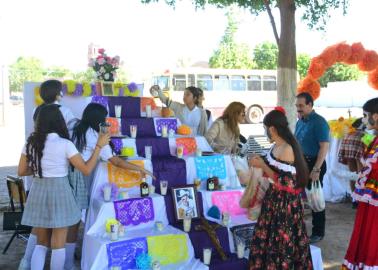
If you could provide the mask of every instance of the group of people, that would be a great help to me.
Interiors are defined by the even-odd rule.
[[[42,83],[40,87],[40,94],[45,103],[36,108],[33,116],[34,122],[34,130],[28,138],[21,155],[18,168],[18,176],[33,176],[32,184],[29,193],[22,220],[22,224],[33,227],[24,255],[18,269],[44,269],[45,259],[48,248],[52,249],[50,269],[74,269],[74,254],[81,216],[81,211],[88,208],[93,171],[99,159],[110,162],[114,165],[122,168],[138,171],[144,176],[152,173],[140,167],[126,161],[114,155],[109,141],[110,135],[99,132],[99,124],[105,122],[108,113],[106,108],[99,104],[91,103],[85,108],[81,120],[75,119],[71,111],[58,103],[62,96],[62,82],[55,80],[49,80]]]
[[[45,103],[36,108],[34,115],[35,130],[28,138],[21,155],[18,170],[20,176],[33,175],[33,181],[21,223],[34,227],[19,269],[43,269],[48,248],[52,248],[51,269],[73,269],[74,253],[82,209],[88,209],[90,188],[93,177],[92,172],[100,158],[122,168],[140,171],[143,175],[152,173],[113,155],[109,134],[99,133],[99,124],[104,122],[108,113],[106,108],[101,105],[92,103],[85,108],[81,120],[76,120],[67,108],[59,105],[61,96],[62,84],[54,79],[41,83],[40,94]],[[311,188],[311,182],[319,180],[321,184],[326,170],[325,158],[329,147],[329,128],[325,119],[313,110],[314,102],[310,94],[305,92],[297,95],[295,104],[299,117],[294,133],[291,132],[285,110],[279,106],[268,113],[264,118],[263,122],[266,135],[273,145],[268,154],[263,157],[254,154],[249,160],[249,165],[261,169],[272,181],[264,197],[259,218],[256,224],[250,250],[250,269],[313,269],[309,244],[322,240],[325,235],[325,210],[318,212],[312,211],[312,235],[308,238],[304,221],[304,212],[302,200],[304,187]],[[359,168],[360,174],[354,193],[355,200],[360,201],[357,212],[356,223],[343,267],[347,269],[363,269],[363,267],[378,267],[378,231],[377,219],[378,195],[378,139],[374,138],[365,151]],[[213,122],[210,111],[203,108],[204,92],[198,87],[187,87],[184,92],[183,103],[170,100],[158,88],[158,95],[161,101],[173,111],[182,124],[188,125],[194,134],[204,136],[215,151],[219,153],[237,153],[240,140],[239,124],[243,123],[245,118],[245,105],[239,102],[231,102],[220,117]],[[378,98],[368,101],[364,106],[364,121],[368,129],[378,130]]]

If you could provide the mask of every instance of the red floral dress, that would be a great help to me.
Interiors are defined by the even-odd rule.
[[[262,205],[261,213],[256,224],[250,250],[250,270],[259,269],[266,269],[270,270],[277,269],[296,269],[313,269],[308,238],[304,221],[304,215],[303,206],[300,195],[301,190],[295,188],[295,167],[287,163],[275,159],[271,151],[267,156],[266,162],[276,173],[275,183],[270,185],[265,195]]]
[[[353,194],[354,198],[359,201],[353,230],[348,249],[343,264],[342,269],[365,270],[373,270],[378,269],[378,137],[376,137],[369,147],[366,150],[362,160],[363,168],[359,174],[359,178],[356,183],[356,188]]]

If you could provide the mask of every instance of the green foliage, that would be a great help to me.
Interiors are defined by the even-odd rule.
[[[363,75],[355,65],[348,65],[341,63],[337,63],[328,69],[325,73],[319,80],[319,82],[322,87],[326,87],[329,81],[330,82],[343,81],[358,80]]]
[[[303,79],[307,74],[308,69],[310,64],[311,59],[310,55],[302,53],[303,54],[298,54],[297,59],[297,69],[300,76],[300,79]]]
[[[88,68],[84,71],[81,71],[77,72],[72,75],[73,80],[81,82],[89,82],[93,81],[96,77],[96,74],[92,67]]]
[[[33,81],[37,82],[42,80],[44,77],[44,72],[43,68],[42,63],[39,59],[33,57],[27,58],[23,57],[19,57],[16,62],[11,65],[9,69],[10,81],[10,92],[19,92],[23,91],[23,86],[25,81]]]
[[[278,53],[278,47],[275,43],[269,42],[264,42],[260,44],[259,44],[254,48],[253,55],[253,60],[256,69],[277,69]]]
[[[235,18],[236,18],[235,10],[231,9],[227,14],[228,21],[224,36],[222,37],[219,48],[215,51],[209,60],[209,66],[212,68],[242,69],[253,68],[253,61],[250,55],[251,55],[250,50],[248,46],[244,44],[240,44],[236,43],[235,39],[235,35],[238,29],[238,23]]]

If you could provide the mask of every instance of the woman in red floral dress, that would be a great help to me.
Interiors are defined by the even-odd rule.
[[[365,270],[374,270],[378,269],[378,160],[378,136],[375,136],[367,148],[361,161],[363,167],[359,175],[359,178],[356,183],[356,187],[352,196],[358,201],[358,205],[354,227],[348,249],[343,264],[342,269]],[[363,107],[364,113],[364,122],[368,130],[374,130],[376,134],[378,130],[378,98],[374,98],[366,102]]]
[[[253,238],[252,239],[250,257],[250,270],[261,269],[313,269],[308,238],[304,221],[304,212],[300,194],[307,183],[308,175],[308,169],[299,145],[288,127],[288,122],[283,108],[279,107],[266,115],[263,122],[269,140],[274,143],[269,153],[264,159],[259,156],[253,156],[249,164],[255,167],[262,168],[264,172],[274,183],[270,185],[266,193],[262,204],[261,213],[256,224]]]

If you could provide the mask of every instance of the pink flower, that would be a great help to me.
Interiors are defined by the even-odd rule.
[[[105,50],[106,49],[101,48],[99,49],[98,50],[99,55],[100,54],[104,54]]]
[[[88,64],[88,67],[94,67],[95,66],[95,62],[94,59],[91,59]]]
[[[105,59],[102,57],[98,57],[97,59],[97,63],[100,65],[104,65],[105,63]]]

